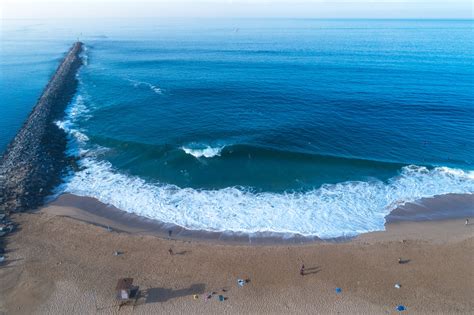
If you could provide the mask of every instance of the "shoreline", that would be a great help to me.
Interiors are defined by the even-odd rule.
[[[342,237],[334,239],[321,239],[315,236],[310,237],[301,235],[264,232],[250,234],[241,232],[214,232],[198,230],[189,230],[179,226],[150,219],[126,212],[111,205],[107,205],[94,198],[78,196],[71,194],[62,194],[48,204],[41,210],[49,214],[68,217],[106,228],[109,227],[114,230],[131,234],[156,236],[162,238],[169,238],[169,231],[173,231],[170,238],[190,241],[201,240],[221,244],[252,245],[274,245],[305,244],[316,242],[342,242],[356,239],[366,234],[382,232],[376,231],[364,233],[351,237]],[[445,221],[470,218],[474,216],[474,194],[450,194],[431,198],[425,198],[415,203],[409,203],[399,206],[386,216],[386,226],[404,222]],[[447,207],[452,211],[446,211]]]

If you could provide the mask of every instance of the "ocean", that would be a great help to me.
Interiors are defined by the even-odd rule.
[[[55,123],[69,134],[68,154],[77,157],[79,167],[71,171],[55,194],[66,192],[92,197],[131,213],[194,230],[225,232],[296,234],[326,238],[345,237],[384,229],[385,217],[400,204],[449,193],[474,194],[474,22],[470,20],[325,20],[291,19],[203,19],[79,20],[3,20],[0,54],[0,152],[4,150],[24,121],[64,54],[77,38],[85,43],[84,64],[78,75],[79,88],[63,119]]]

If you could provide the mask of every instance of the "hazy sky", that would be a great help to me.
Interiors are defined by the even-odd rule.
[[[51,0],[0,0],[0,11],[3,18],[43,18],[66,17],[293,17],[316,18],[456,18],[473,19],[473,0],[326,0],[193,0]]]

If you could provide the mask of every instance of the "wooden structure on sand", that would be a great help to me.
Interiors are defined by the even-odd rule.
[[[119,309],[123,306],[128,304],[132,304],[133,308],[135,306],[139,296],[139,286],[134,286],[133,283],[133,278],[122,278],[118,280],[116,288],[117,296],[117,300],[120,300]]]

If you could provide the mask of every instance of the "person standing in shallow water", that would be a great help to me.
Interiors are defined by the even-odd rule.
[[[303,276],[304,276],[305,267],[304,264],[303,264],[300,269],[300,275]]]

